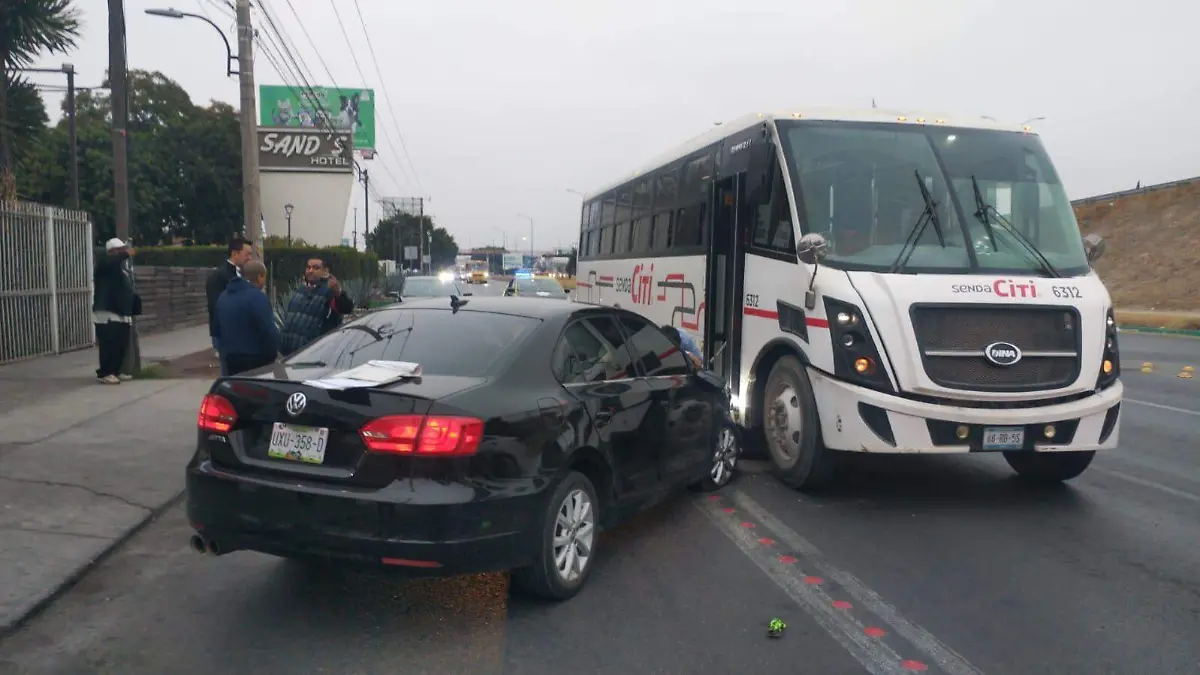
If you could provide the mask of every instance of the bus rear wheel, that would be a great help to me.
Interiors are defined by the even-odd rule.
[[[783,483],[800,490],[817,490],[829,484],[836,475],[836,453],[824,447],[821,440],[819,419],[812,387],[802,363],[796,357],[788,355],[781,358],[774,364],[767,379],[762,404],[767,449],[777,476]]]
[[[1083,473],[1094,459],[1095,451],[1044,452],[1013,451],[1004,453],[1004,458],[1013,470],[1022,478],[1047,483],[1060,483],[1077,477]]]

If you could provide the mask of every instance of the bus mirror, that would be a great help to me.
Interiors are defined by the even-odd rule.
[[[1102,257],[1105,251],[1105,241],[1101,235],[1094,233],[1090,233],[1082,238],[1086,256],[1089,263],[1092,263]]]
[[[818,233],[809,233],[802,236],[797,247],[797,255],[800,261],[806,264],[818,264],[826,257],[828,250],[828,243],[824,236]]]

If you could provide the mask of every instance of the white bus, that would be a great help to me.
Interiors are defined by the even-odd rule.
[[[575,301],[628,308],[689,333],[701,343],[706,361],[732,389],[736,418],[749,437],[763,440],[778,475],[794,488],[816,489],[833,478],[841,453],[939,453],[1000,452],[1018,474],[1045,481],[1066,481],[1085,471],[1096,451],[1116,447],[1122,390],[1116,329],[1109,293],[1090,267],[1105,247],[1096,234],[1082,238],[1066,192],[1036,133],[983,119],[865,111],[814,109],[751,115],[719,126],[586,197],[583,207]]]

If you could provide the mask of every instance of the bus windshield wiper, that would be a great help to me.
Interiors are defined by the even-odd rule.
[[[971,176],[972,184],[975,195],[978,210],[977,214],[988,228],[994,250],[996,245],[990,226],[990,221],[993,217],[999,225],[1024,248],[1030,259],[1044,275],[1056,278],[1061,278],[1061,274],[1029,238],[1002,215],[995,206],[988,203],[983,197],[974,175]]]
[[[991,224],[988,212],[988,204],[984,198],[974,175],[971,178],[976,209],[974,216],[982,222],[989,238],[993,251],[998,251],[998,247],[995,238],[995,234]]]
[[[893,263],[889,272],[894,273],[902,271],[911,257],[927,225],[932,222],[942,248],[946,247],[945,237],[937,211],[938,203],[934,201],[921,176],[919,170],[913,170],[924,202],[925,207]]]

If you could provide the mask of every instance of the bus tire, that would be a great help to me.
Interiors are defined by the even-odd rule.
[[[773,366],[767,378],[762,405],[767,450],[777,477],[788,486],[801,490],[817,490],[831,483],[836,473],[836,453],[824,447],[821,437],[819,417],[811,384],[803,364],[795,356],[787,355],[779,359]]]
[[[1061,483],[1077,477],[1083,473],[1094,459],[1095,451],[1039,452],[1019,451],[1003,452],[1005,459],[1012,469],[1022,478],[1044,483]]]

